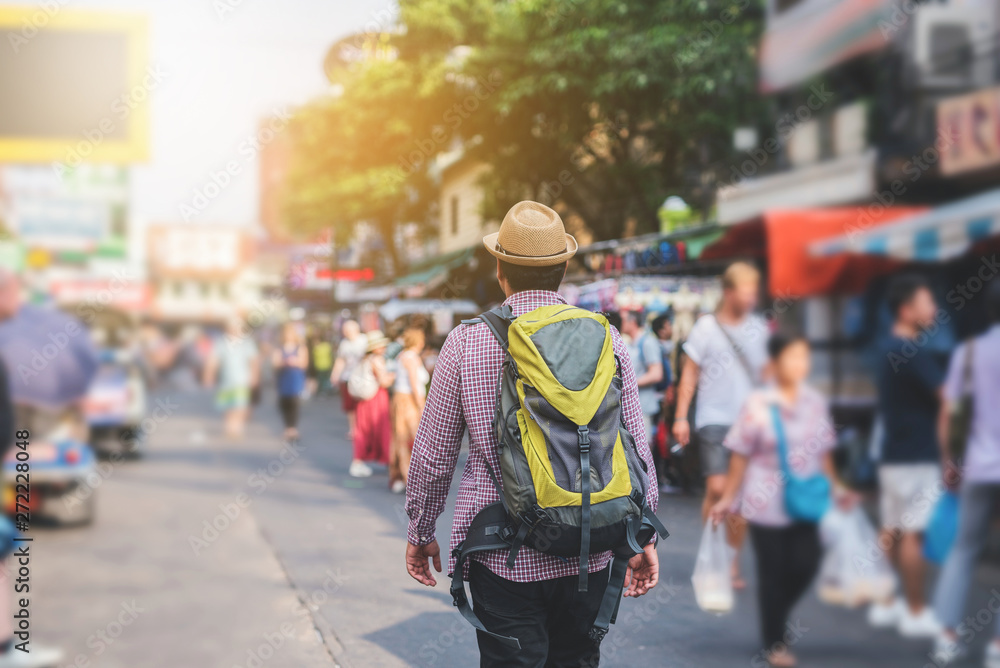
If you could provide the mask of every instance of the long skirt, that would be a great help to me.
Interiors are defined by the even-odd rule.
[[[385,388],[380,388],[372,399],[358,401],[356,408],[356,423],[354,433],[354,459],[364,461],[388,464],[389,460],[389,448],[392,435],[392,429],[390,417],[389,395]]]
[[[390,458],[389,472],[390,484],[399,480],[406,482],[408,474],[411,452],[417,429],[419,425],[421,414],[413,394],[405,393],[395,393],[392,399],[393,434]]]

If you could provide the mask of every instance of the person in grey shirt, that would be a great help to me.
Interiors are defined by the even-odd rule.
[[[687,446],[691,440],[689,412],[696,389],[698,394],[695,424],[706,488],[702,509],[703,522],[724,493],[729,462],[729,452],[722,443],[752,390],[762,383],[763,370],[768,360],[766,345],[769,334],[768,322],[753,313],[758,301],[760,286],[760,274],[756,268],[746,263],[738,262],[728,267],[722,276],[723,294],[716,312],[700,316],[682,346],[686,357],[679,380],[673,434],[680,446]],[[746,586],[739,574],[738,552],[745,534],[745,522],[732,514],[727,524],[730,544],[738,551],[733,566],[733,585],[738,589]]]
[[[626,338],[630,357],[637,380],[639,400],[643,413],[646,431],[647,444],[653,449],[655,424],[654,419],[659,412],[662,393],[656,388],[663,378],[662,351],[657,337],[643,327],[643,315],[641,311],[632,310],[623,312],[621,332]]]

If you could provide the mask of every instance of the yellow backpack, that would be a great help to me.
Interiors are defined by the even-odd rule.
[[[507,567],[511,569],[522,546],[561,557],[579,557],[579,591],[587,591],[589,554],[609,550],[615,553],[609,585],[590,636],[601,641],[615,617],[628,561],[657,533],[666,538],[667,532],[646,503],[649,474],[622,416],[622,380],[619,360],[613,350],[610,325],[603,315],[565,304],[544,306],[514,319],[508,307],[497,308],[463,324],[473,326],[486,324],[505,353],[496,401],[494,421],[501,475],[486,466],[502,500],[483,509],[473,521],[467,537],[455,551],[458,561],[450,590],[460,611],[477,629],[488,633],[469,607],[462,577],[463,564],[470,554],[483,550],[508,549]],[[508,643],[516,639],[494,636]]]

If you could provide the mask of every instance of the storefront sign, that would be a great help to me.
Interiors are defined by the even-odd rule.
[[[150,306],[150,290],[148,284],[126,281],[116,278],[111,279],[80,279],[54,282],[51,286],[52,297],[60,304],[90,304],[130,311],[143,311]]]
[[[937,124],[938,136],[950,138],[950,145],[941,154],[941,174],[949,176],[993,166],[1000,165],[1000,88],[991,88],[963,96],[946,99],[939,103],[937,109]]]

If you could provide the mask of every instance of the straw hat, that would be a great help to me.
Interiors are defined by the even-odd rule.
[[[576,253],[578,245],[574,237],[566,233],[564,225],[558,213],[545,205],[532,201],[522,201],[512,207],[506,215],[497,233],[486,235],[483,240],[484,245],[491,254],[508,263],[525,266],[548,266],[563,263]]]
[[[366,334],[367,341],[366,352],[371,352],[378,348],[386,346],[390,343],[390,339],[387,338],[381,330],[373,330]]]

